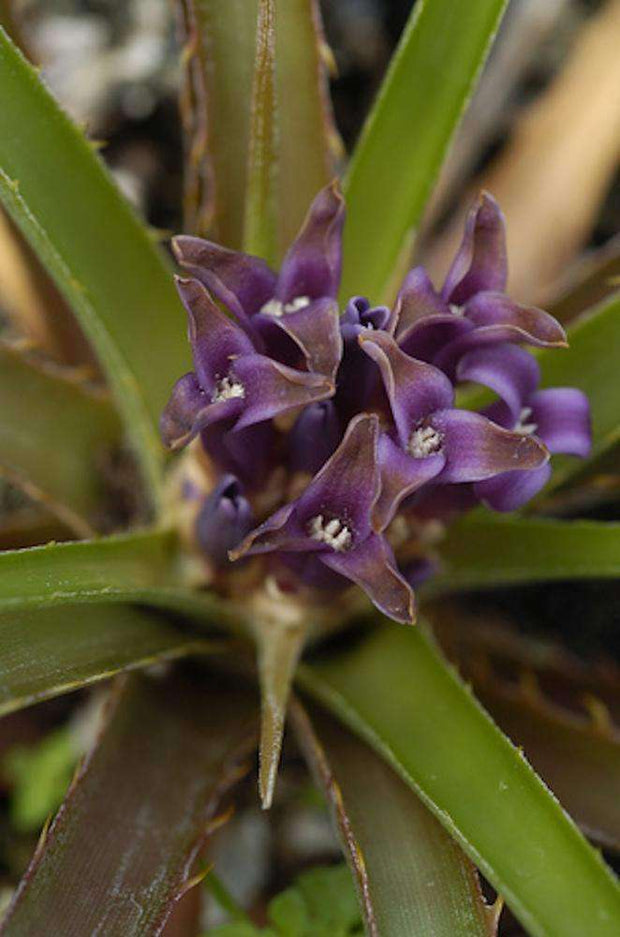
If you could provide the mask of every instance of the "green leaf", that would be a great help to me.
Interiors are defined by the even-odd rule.
[[[0,471],[35,498],[41,501],[79,535],[89,536],[97,525],[104,503],[101,469],[107,450],[119,443],[120,429],[118,418],[105,397],[89,390],[61,372],[28,359],[15,348],[0,341]]]
[[[167,268],[147,233],[135,217],[90,146],[52,98],[35,72],[0,30],[0,198],[57,283],[79,319],[102,364],[151,491],[156,498],[161,494],[163,452],[156,425],[173,383],[188,368],[189,356],[182,309]]]
[[[562,322],[568,322],[587,309],[591,308],[609,298],[610,294],[617,291],[620,274],[620,237],[616,236],[576,264],[574,268],[569,270],[565,280],[551,301],[545,304],[545,308]]]
[[[74,605],[61,608],[6,612],[0,615],[0,715],[4,715],[45,699],[64,694],[127,669],[145,666],[155,662],[191,654],[209,652],[213,646],[206,641],[178,630],[159,615],[123,605],[107,606]]]
[[[185,171],[185,227],[188,232],[204,236],[208,234],[222,244],[235,249],[242,247],[252,84],[256,45],[256,28],[258,0],[178,0],[185,36],[185,84],[181,102],[186,144]]]
[[[254,70],[250,122],[249,152],[245,208],[243,247],[248,252],[260,256],[272,264],[277,256],[277,135],[275,59],[276,43],[275,0],[259,0],[256,40],[256,57]]]
[[[345,263],[341,295],[343,299],[359,294],[368,295],[374,303],[385,298],[394,267],[412,231],[418,224],[456,127],[471,94],[506,5],[505,0],[425,0],[416,4],[355,150],[345,182],[348,217],[344,241]]]
[[[313,706],[310,720],[299,705],[292,710],[302,743],[330,805],[351,869],[357,880],[360,902],[365,914],[367,934],[385,937],[477,937],[490,937],[491,923],[474,867],[418,797],[373,750]]]
[[[79,774],[48,833],[43,838],[5,920],[2,933],[9,937],[28,934],[104,934],[108,937],[134,937],[160,932],[176,900],[189,885],[193,863],[209,835],[209,825],[225,792],[239,777],[239,759],[248,755],[254,743],[256,722],[255,698],[212,680],[190,680],[186,675],[157,680],[133,678],[115,698],[103,736]]]
[[[389,626],[377,630],[350,651],[305,667],[300,671],[302,685],[381,754],[422,798],[504,898],[532,936],[582,937],[588,933],[612,937],[620,930],[620,890],[598,854],[588,844],[521,755],[498,730],[419,630]]]
[[[12,786],[10,797],[10,815],[12,824],[19,832],[33,832],[41,829],[47,818],[58,808],[64,797],[73,775],[79,756],[69,726],[62,726],[48,734],[35,745],[17,745],[10,748],[3,759],[2,767]]]
[[[441,570],[425,588],[428,594],[471,588],[485,588],[503,584],[524,583],[582,578],[606,578],[617,579],[620,574],[620,523],[526,518],[490,515],[485,511],[452,524],[440,546]]]
[[[284,253],[296,235],[317,192],[336,176],[336,160],[343,149],[333,121],[325,63],[327,49],[322,31],[320,6],[318,0],[276,0],[276,65],[277,93],[279,193],[278,200],[280,254]]]

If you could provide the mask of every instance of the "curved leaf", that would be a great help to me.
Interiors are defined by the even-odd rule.
[[[358,887],[358,892],[370,937],[478,937],[491,937],[491,920],[481,894],[475,870],[460,849],[419,799],[401,780],[388,765],[369,748],[316,708],[310,710],[311,719],[298,704],[292,710],[300,738],[329,804]]]
[[[354,151],[345,182],[348,217],[344,241],[345,263],[341,296],[345,301],[352,295],[365,294],[376,302],[385,297],[393,269],[406,243],[408,234],[417,226],[455,129],[470,96],[506,5],[505,0],[423,0],[415,5],[383,84]]]
[[[302,685],[381,754],[422,798],[504,898],[533,937],[556,935],[575,937],[594,932],[599,937],[613,937],[620,927],[620,889],[596,852],[585,841],[567,815],[520,754],[501,733],[440,658],[420,630],[391,626],[379,629],[350,652],[302,668]]]
[[[452,525],[440,545],[441,570],[425,588],[428,593],[451,591],[470,588],[487,588],[503,584],[591,578],[606,578],[617,579],[620,575],[620,523],[579,520],[563,520],[492,516],[481,512]]]
[[[47,91],[38,76],[0,30],[0,198],[33,247],[76,313],[102,364],[153,495],[160,495],[163,452],[156,425],[173,382],[188,368],[189,356],[182,310],[167,269],[145,229],[139,223],[94,152]]]
[[[125,670],[145,666],[160,661],[196,653],[208,653],[214,646],[205,641],[179,631],[159,615],[123,605],[100,607],[74,605],[61,608],[6,612],[0,615],[0,716],[46,699],[67,693]]]
[[[240,775],[239,763],[253,748],[256,723],[256,705],[252,696],[216,682],[194,681],[173,676],[160,681],[134,677],[115,696],[102,737],[75,780],[49,831],[44,834],[0,931],[6,937],[48,933],[76,937],[95,933],[113,937],[141,937],[160,934],[174,905],[190,886],[193,863],[207,839],[222,797]]]
[[[0,471],[38,500],[42,500],[50,510],[76,532],[84,536],[92,533],[103,506],[104,496],[101,472],[107,451],[114,445],[118,445],[121,431],[117,416],[104,396],[87,390],[76,381],[65,378],[59,369],[51,369],[28,359],[15,348],[0,341]]]

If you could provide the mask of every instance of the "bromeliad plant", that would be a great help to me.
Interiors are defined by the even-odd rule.
[[[192,878],[222,797],[257,740],[254,672],[261,690],[260,793],[264,807],[272,801],[286,712],[330,804],[358,889],[368,935],[496,934],[497,918],[480,897],[476,865],[533,935],[614,935],[620,928],[620,894],[610,873],[543,783],[446,664],[413,600],[467,588],[618,574],[620,543],[616,524],[510,515],[584,467],[575,460],[551,467],[550,455],[599,456],[617,434],[618,298],[612,296],[565,332],[554,317],[508,295],[504,218],[491,195],[483,194],[470,211],[461,245],[440,291],[420,265],[396,281],[443,157],[504,9],[501,0],[418,3],[350,163],[337,182],[335,136],[326,99],[317,9],[311,2],[185,3],[179,5],[188,42],[182,107],[187,133],[187,232],[172,241],[182,276],[176,278],[95,157],[5,34],[0,37],[0,193],[5,207],[54,278],[93,346],[114,401],[7,344],[1,347],[3,470],[81,538],[0,555],[0,682],[4,713],[120,672],[189,656],[193,663],[120,680],[111,691],[105,728],[41,843],[6,915],[2,934],[81,933],[158,934]],[[123,441],[135,460],[136,507],[126,530],[113,532],[118,477],[103,465]],[[617,779],[618,749],[577,722],[560,729],[586,740],[583,769],[596,784],[602,762]],[[585,830],[612,844],[615,835],[580,797],[579,784],[562,790]],[[487,686],[484,701],[513,735],[521,699],[497,700]],[[534,705],[524,726],[538,725],[549,713]],[[322,639],[346,625],[349,630],[332,650]],[[193,367],[190,371],[181,307],[187,312]],[[550,745],[560,730],[549,715]],[[166,461],[165,446],[183,454]]]

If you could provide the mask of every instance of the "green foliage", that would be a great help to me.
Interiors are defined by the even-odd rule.
[[[3,761],[3,769],[13,786],[10,799],[10,815],[13,826],[20,832],[32,832],[37,830],[62,802],[74,772],[78,757],[72,731],[69,727],[64,726],[51,732],[33,746],[15,745],[7,752]]]
[[[294,884],[271,900],[268,907],[269,926],[265,928],[256,927],[246,920],[234,921],[211,930],[207,937],[362,937],[363,933],[360,914],[350,873],[345,865],[312,869],[300,875]]]

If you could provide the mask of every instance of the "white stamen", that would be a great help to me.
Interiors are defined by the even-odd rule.
[[[286,304],[279,300],[273,299],[264,304],[260,310],[261,313],[279,318],[286,314],[298,311],[310,305],[311,301],[308,296],[298,296]]]
[[[538,427],[536,423],[528,421],[532,414],[532,407],[522,407],[517,424],[514,429],[514,432],[525,436],[532,435],[537,431]]]
[[[450,304],[449,307],[453,315],[458,316],[463,316],[464,312],[462,307],[455,304]]]
[[[337,518],[333,518],[326,523],[322,514],[312,518],[309,524],[309,533],[312,538],[329,546],[336,552],[343,552],[350,548],[352,541],[352,534],[348,527],[341,521]]]
[[[441,450],[443,438],[442,434],[429,425],[419,427],[413,431],[409,441],[408,450],[410,455],[417,459],[423,459],[437,453]]]
[[[242,383],[229,376],[216,380],[216,386],[212,396],[212,402],[216,403],[235,398],[241,398],[245,397],[245,389]]]

